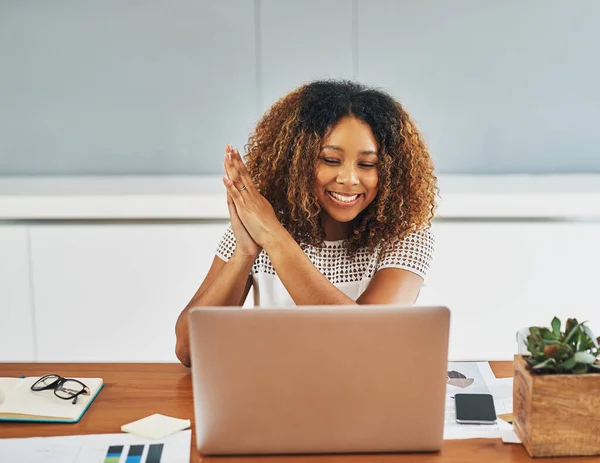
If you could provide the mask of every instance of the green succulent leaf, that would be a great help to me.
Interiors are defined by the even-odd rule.
[[[596,348],[600,347],[599,346],[598,340],[595,338],[594,334],[590,328],[586,325],[583,325],[584,332],[591,341]]]
[[[560,344],[559,346],[557,358],[561,360],[563,360],[567,358],[572,357],[573,351],[568,345]]]
[[[572,349],[567,345],[557,343],[553,343],[548,345],[544,348],[544,354],[549,358],[553,358],[558,360],[562,360],[568,357],[572,354]]]
[[[532,357],[526,357],[526,359],[527,363],[531,366],[535,366],[538,362],[539,363],[537,360]]]
[[[556,366],[556,360],[553,358],[549,358],[544,361],[534,366],[533,369],[539,370],[540,369],[554,367]]]
[[[569,333],[574,327],[578,325],[578,324],[577,320],[573,318],[568,318],[570,319],[567,319],[565,327],[565,333]]]
[[[545,346],[545,343],[541,335],[538,334],[534,335],[529,335],[527,339],[527,343],[529,352],[535,355],[542,353]]]
[[[563,370],[568,371],[574,368],[576,364],[575,358],[574,357],[570,357],[560,364],[559,365]]]
[[[593,354],[586,352],[576,352],[573,357],[578,364],[593,364],[596,360],[595,356]]]
[[[586,345],[587,345],[584,332],[580,330],[577,331],[576,340],[576,346],[575,350],[578,351],[584,351],[587,349]]]
[[[561,333],[560,331],[561,321],[555,316],[552,321],[551,324],[553,333],[557,338],[559,337]]]
[[[571,341],[578,331],[580,324],[578,323],[569,331],[565,338],[563,342],[567,344],[570,340]]]
[[[540,334],[542,338],[546,341],[558,341],[557,337],[554,334],[554,333],[547,328],[540,328]]]
[[[587,321],[579,322],[574,318],[567,319],[565,323],[565,331],[561,333],[561,320],[555,316],[551,322],[551,328],[537,326],[529,328],[529,334],[526,338],[525,344],[531,356],[525,357],[531,369],[539,374],[549,374],[556,373],[561,374],[570,373],[574,374],[595,373],[600,373],[600,337],[596,338],[590,328],[586,326]]]

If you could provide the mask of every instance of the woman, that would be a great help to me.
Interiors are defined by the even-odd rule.
[[[434,212],[437,183],[429,153],[417,128],[399,103],[386,93],[348,81],[317,81],[301,87],[276,102],[261,119],[249,140],[245,165],[237,149],[227,144],[224,165],[230,225],[218,246],[212,266],[197,292],[178,318],[176,355],[184,365],[190,366],[187,312],[194,306],[242,306],[252,285],[256,306],[370,304],[412,304],[417,298],[432,257],[433,237],[429,229]]]

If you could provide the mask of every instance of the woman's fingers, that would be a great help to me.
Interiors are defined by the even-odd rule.
[[[235,162],[234,161],[236,155],[235,154],[232,146],[227,144],[226,149],[225,160],[224,165],[226,173],[229,179],[232,183],[238,190],[243,187],[244,183],[240,175],[239,171]]]
[[[227,194],[227,204],[230,217],[230,221],[232,225],[239,221],[239,216],[238,218],[237,212],[234,201],[228,191]]]
[[[254,188],[254,184],[244,163],[238,150],[234,147],[232,155],[232,163],[235,168],[239,178],[241,182],[249,188]]]
[[[239,190],[232,181],[227,174],[223,178],[223,183],[227,189],[227,193],[230,195],[234,202],[234,205],[239,203],[243,203],[243,198]]]
[[[236,213],[236,211],[234,201],[228,191],[227,193],[227,201],[228,209],[230,214],[230,218],[233,218]]]
[[[224,162],[226,172],[233,184],[239,191],[250,190],[255,190],[254,184],[245,166],[238,150],[227,144],[226,150],[225,163]]]
[[[232,157],[232,153],[233,154],[231,145],[226,145],[225,156],[223,164],[226,173],[231,180],[234,176],[234,173],[233,164],[231,161]]]

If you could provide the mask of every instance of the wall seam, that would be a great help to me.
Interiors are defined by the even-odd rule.
[[[262,38],[261,23],[261,4],[260,0],[254,0],[254,16],[255,38],[256,77],[256,105],[257,117],[260,117],[262,105],[262,49],[261,42]]]
[[[35,296],[34,279],[33,264],[31,238],[31,226],[26,226],[28,270],[29,286],[29,294],[31,317],[32,340],[33,352],[33,361],[36,362],[39,360],[38,343],[38,335],[35,305]]]
[[[353,80],[358,80],[358,38],[359,40],[358,33],[359,35],[358,26],[358,0],[353,0],[352,7],[352,53],[353,75]]]

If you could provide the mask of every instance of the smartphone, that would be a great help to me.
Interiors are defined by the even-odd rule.
[[[463,424],[495,424],[497,419],[492,394],[477,394],[455,393],[456,419],[457,422]]]

